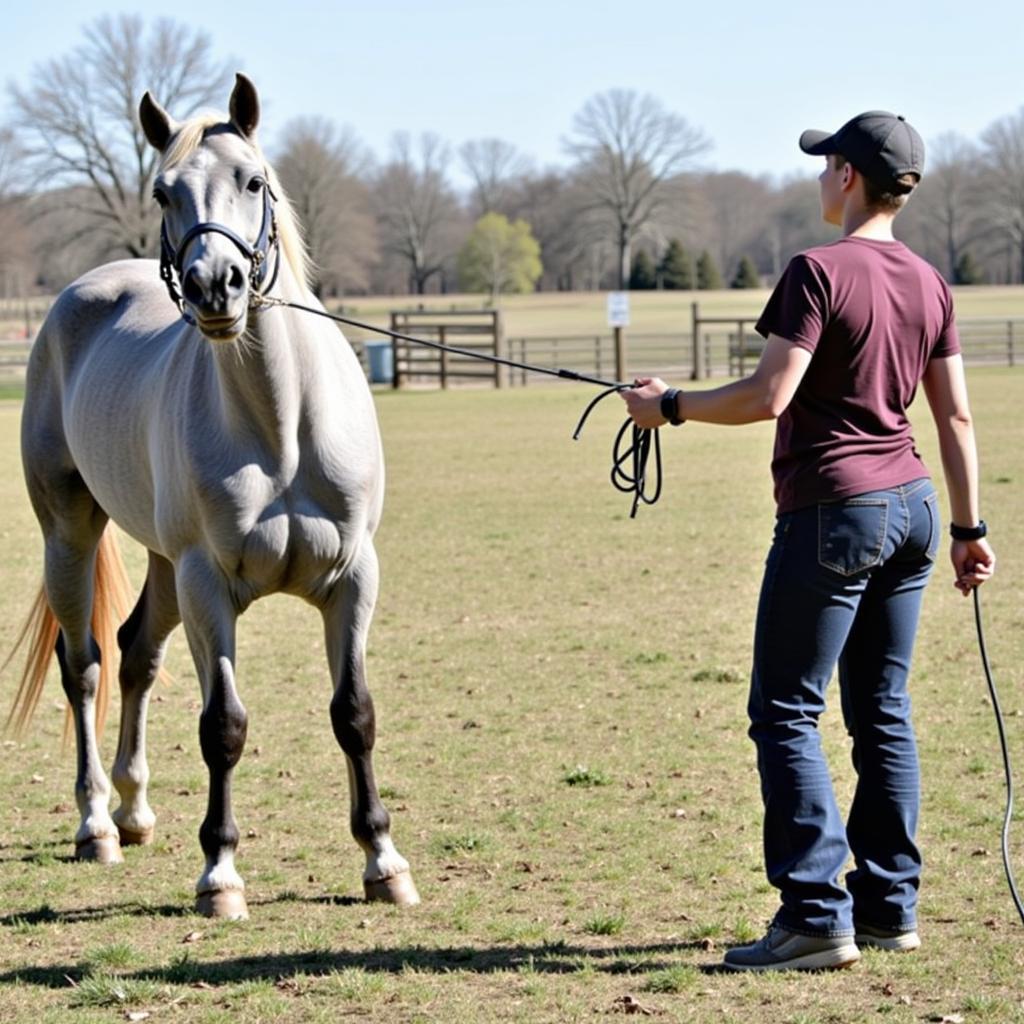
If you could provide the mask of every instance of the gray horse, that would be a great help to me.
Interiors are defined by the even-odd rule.
[[[365,678],[365,642],[379,583],[373,537],[384,497],[382,451],[371,396],[355,354],[331,323],[301,312],[261,304],[261,294],[316,305],[306,285],[306,255],[285,197],[255,140],[260,104],[252,82],[238,74],[227,118],[203,117],[177,124],[147,92],[139,109],[146,138],[162,154],[153,195],[163,210],[162,260],[114,262],[86,274],[60,294],[41,330],[29,363],[22,433],[23,458],[28,490],[45,539],[44,590],[36,604],[28,665],[11,717],[23,725],[35,708],[54,646],[73,718],[77,747],[76,795],[82,821],[75,838],[77,858],[120,861],[122,844],[150,842],[156,820],[146,796],[145,722],[148,700],[170,631],[182,621],[203,692],[199,740],[210,778],[208,808],[199,833],[206,864],[196,886],[198,910],[211,916],[246,917],[245,886],[233,863],[239,835],[231,805],[231,777],[246,740],[247,715],[238,694],[234,673],[236,620],[253,600],[278,591],[300,596],[321,611],[334,694],[330,707],[333,729],[348,761],[352,833],[366,855],[366,897],[407,904],[419,901],[407,864],[394,847],[373,774],[374,713]],[[148,574],[135,608],[115,633],[120,652],[121,724],[112,777],[122,802],[112,816],[108,809],[110,786],[99,760],[97,729],[107,700],[101,679],[114,663],[110,608],[122,579],[108,518],[149,549]]]

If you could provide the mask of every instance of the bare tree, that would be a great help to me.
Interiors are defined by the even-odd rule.
[[[902,235],[912,239],[921,253],[935,264],[950,282],[956,283],[958,264],[969,247],[983,241],[988,232],[988,226],[983,222],[979,171],[982,162],[976,145],[958,134],[950,132],[940,135],[929,143],[928,161],[924,177],[898,223]]]
[[[0,129],[0,244],[0,298],[19,297],[28,294],[36,270],[32,240],[26,225],[26,197],[20,194],[17,185],[18,152],[13,133],[7,129]]]
[[[436,135],[425,133],[420,138],[418,158],[408,134],[398,133],[393,138],[391,159],[379,174],[375,184],[375,203],[384,248],[399,258],[406,265],[410,292],[423,294],[431,277],[439,273],[456,248],[452,230],[459,218],[458,204],[445,176],[450,157],[448,148]]]
[[[710,148],[710,142],[701,130],[691,126],[684,118],[668,111],[654,97],[616,89],[598,95],[589,100],[573,120],[573,134],[565,143],[567,151],[578,160],[581,178],[590,194],[591,205],[607,214],[614,228],[618,257],[618,280],[620,289],[626,286],[630,271],[630,246],[637,234],[669,198],[672,179],[681,173],[695,157]]]
[[[459,149],[459,157],[463,168],[473,181],[472,200],[472,214],[474,221],[491,212],[498,212],[508,216],[515,181],[529,172],[531,162],[511,144],[495,137],[466,141]]]
[[[140,15],[101,16],[84,30],[85,42],[70,53],[35,66],[30,87],[9,86],[17,131],[27,160],[37,180],[52,186],[87,185],[87,190],[75,194],[76,208],[106,240],[109,252],[141,257],[155,253],[159,220],[150,196],[157,153],[146,143],[135,113],[141,95],[147,88],[180,117],[225,96],[230,80],[228,65],[215,63],[207,34],[163,18],[147,29]]]
[[[373,158],[349,128],[340,129],[325,118],[296,118],[285,125],[279,138],[276,170],[303,226],[316,276],[313,286],[316,294],[366,290],[369,286],[369,267],[378,260],[377,226],[372,213],[370,193],[366,180],[372,168]]]
[[[1005,117],[993,123],[982,132],[981,141],[985,166],[985,180],[986,190],[993,208],[993,221],[1005,234],[1008,244],[1008,279],[1013,282],[1024,282],[1024,106],[1016,114]]]

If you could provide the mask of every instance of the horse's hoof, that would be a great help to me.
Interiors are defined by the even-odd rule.
[[[412,906],[420,903],[420,898],[410,871],[405,871],[391,877],[372,881],[364,879],[364,890],[367,901],[374,901],[385,902],[405,906]]]
[[[104,835],[77,842],[75,850],[75,859],[83,861],[93,861],[104,864],[123,863],[123,857],[118,836]]]
[[[198,894],[196,901],[196,911],[203,916],[225,920],[245,920],[249,917],[246,900],[243,891],[236,889],[227,889]]]
[[[139,846],[149,845],[153,842],[154,836],[154,828],[139,830],[130,829],[118,824],[118,829],[120,840],[122,846],[141,845]]]

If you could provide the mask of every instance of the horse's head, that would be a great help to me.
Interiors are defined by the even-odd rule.
[[[173,298],[181,303],[184,317],[194,322],[208,339],[231,342],[245,330],[251,296],[262,288],[276,240],[272,194],[268,170],[254,138],[259,119],[259,99],[253,83],[239,73],[229,103],[230,119],[200,118],[178,125],[147,91],[140,104],[140,120],[147,140],[163,155],[154,185],[154,197],[164,213],[161,235],[161,271]]]

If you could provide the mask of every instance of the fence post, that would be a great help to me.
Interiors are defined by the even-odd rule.
[[[739,349],[739,375],[741,379],[745,376],[745,323],[742,319],[737,322],[737,330]]]
[[[442,348],[439,353],[440,357],[440,384],[442,389],[447,389],[448,385],[448,358],[449,354],[446,349]],[[443,324],[438,327],[438,341],[442,346],[446,345],[446,328]]]
[[[399,342],[397,338],[392,337],[391,341],[392,353],[393,389],[399,389],[401,385],[400,380],[399,348]],[[398,315],[394,310],[390,314],[390,328],[392,332],[398,332]]]
[[[594,340],[595,350],[595,376],[600,377],[602,376],[602,363],[601,340],[601,336],[595,336]]]
[[[699,329],[700,328],[699,307],[697,302],[691,302],[692,355],[691,380],[699,380],[703,375],[703,363]]]
[[[1015,366],[1014,335],[1014,322],[1010,319],[1007,323],[1008,333],[1007,337],[1008,355],[1008,363],[1011,368]]]
[[[493,333],[494,355],[500,358],[504,357],[504,348],[503,327],[499,310],[495,309],[492,312],[492,325]],[[494,384],[497,389],[502,387],[505,368],[499,364],[494,364]]]

